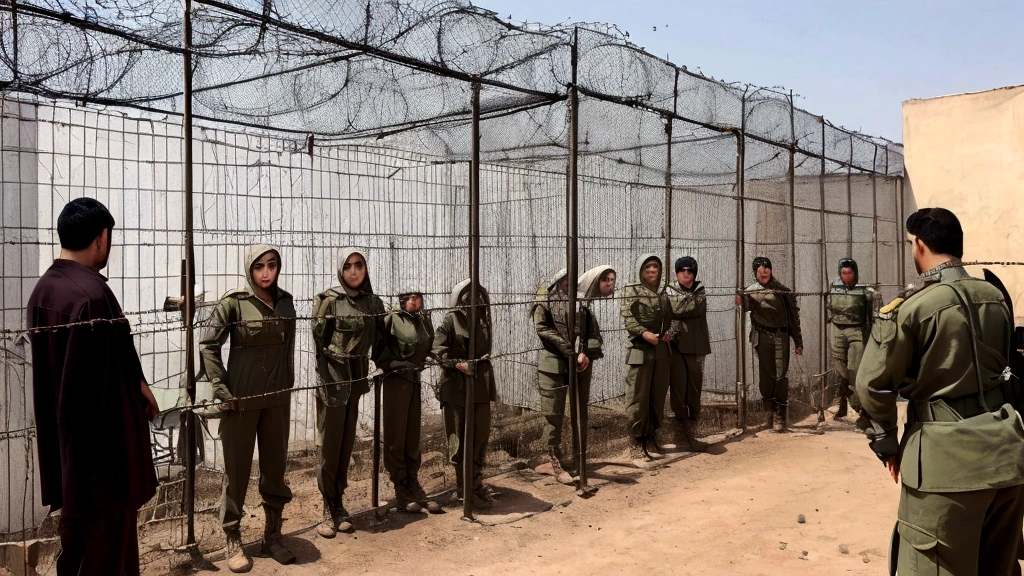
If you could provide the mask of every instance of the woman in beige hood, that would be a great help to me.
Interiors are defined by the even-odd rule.
[[[603,357],[601,336],[598,321],[587,305],[591,299],[610,295],[614,292],[615,271],[607,266],[597,266],[580,276],[577,288],[581,301],[575,324],[575,334],[570,336],[567,325],[570,315],[566,269],[562,269],[542,284],[530,312],[535,328],[543,347],[538,356],[538,390],[541,397],[541,411],[546,421],[541,434],[552,473],[561,484],[572,484],[576,466],[567,465],[561,447],[561,434],[568,391],[570,370],[576,371],[582,405],[577,407],[577,395],[569,396],[573,446],[572,453],[574,464],[578,464],[578,454],[586,449],[586,434],[580,439],[577,431],[587,427],[587,405],[589,400],[593,360]]]
[[[347,474],[356,436],[359,398],[371,389],[368,377],[370,354],[376,359],[383,349],[384,321],[385,310],[381,299],[374,295],[364,250],[342,249],[339,254],[337,273],[340,284],[317,295],[314,301],[313,335],[319,381],[316,397],[317,430],[321,441],[321,454],[317,480],[323,499],[323,521],[318,527],[318,534],[325,538],[333,538],[337,531],[348,531],[352,529],[348,513],[343,505],[343,494],[347,486]]]
[[[628,338],[626,361],[629,367],[626,378],[627,392],[626,412],[630,438],[630,456],[635,460],[647,460],[661,456],[655,435],[663,419],[664,402],[669,386],[671,324],[673,312],[670,300],[661,284],[663,269],[661,258],[653,254],[645,254],[637,260],[637,282],[626,286],[623,291],[620,308]]]
[[[277,285],[282,262],[280,252],[273,246],[262,244],[249,247],[245,261],[246,287],[228,291],[219,301],[199,345],[203,367],[213,386],[215,399],[224,400],[225,412],[219,428],[223,448],[226,479],[220,509],[221,522],[227,537],[228,568],[233,572],[246,572],[252,567],[252,561],[242,548],[239,529],[249,480],[255,444],[258,438],[260,449],[260,474],[259,491],[262,498],[266,523],[261,550],[283,564],[295,562],[295,556],[282,544],[281,527],[283,506],[293,497],[284,479],[289,435],[290,391],[294,384],[294,359],[295,311],[291,295]],[[230,339],[230,354],[226,369],[222,359],[221,348]]]

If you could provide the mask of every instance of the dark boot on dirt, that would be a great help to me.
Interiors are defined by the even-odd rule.
[[[840,397],[839,402],[839,406],[837,411],[834,416],[834,420],[839,420],[847,416],[848,412],[848,400],[845,395]]]
[[[239,531],[232,531],[227,533],[227,544],[226,548],[227,566],[230,571],[234,573],[245,573],[250,571],[253,565],[251,557],[244,551]]]
[[[681,421],[681,428],[686,447],[691,452],[707,452],[709,448],[709,444],[697,439],[694,433],[696,426],[696,422],[690,420]]]
[[[563,468],[558,454],[556,450],[552,448],[549,450],[548,459],[552,469],[552,473],[556,480],[558,482],[565,485],[572,485],[574,481],[572,475]]]
[[[775,419],[775,413],[777,409],[774,400],[768,399],[763,399],[763,410],[766,414],[766,429],[770,430],[774,429]]]
[[[860,431],[867,432],[872,429],[872,425],[870,419],[864,411],[861,411],[858,416],[857,420],[855,421],[855,425]]]
[[[656,439],[656,434],[652,432],[644,438],[644,453],[651,459],[659,459],[664,457],[664,451],[659,445]]]
[[[472,502],[473,509],[481,510],[493,508],[494,499],[483,485],[480,485],[471,492]]]
[[[777,411],[777,424],[774,430],[779,433],[784,433],[789,432],[788,421],[788,404],[779,404]]]
[[[650,459],[643,446],[643,438],[631,438],[629,448],[629,459],[633,461],[649,461]]]
[[[417,503],[418,503],[430,513],[435,514],[442,513],[443,511],[439,503],[429,497],[424,490],[416,477],[410,477],[407,482],[407,488]]]
[[[406,479],[394,482],[396,497],[396,505],[399,511],[410,513],[421,513],[422,507],[408,487],[408,480]]]
[[[265,526],[264,537],[261,546],[261,553],[269,556],[279,563],[283,565],[294,563],[296,559],[295,555],[284,545],[281,530],[283,522],[282,511],[266,504],[262,505],[265,513]]]

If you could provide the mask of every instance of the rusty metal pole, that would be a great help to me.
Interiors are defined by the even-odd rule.
[[[183,164],[185,255],[186,260],[183,312],[186,363],[185,372],[187,391],[190,402],[195,403],[196,397],[193,320],[195,316],[195,262],[193,228],[193,201],[192,90],[193,73],[192,60],[192,41],[191,0],[185,0],[183,20]],[[184,428],[186,449],[185,497],[187,509],[187,527],[186,546],[195,547],[194,515],[195,511],[195,472],[196,418],[193,410],[187,410]]]
[[[825,179],[827,172],[825,146],[826,129],[824,117],[821,117],[821,131],[822,139],[821,162],[819,182],[820,206],[820,221],[821,237],[820,260],[822,289],[823,295],[819,303],[819,316],[822,328],[820,342],[822,353],[820,354],[819,373],[825,373],[827,364],[826,357],[828,349],[828,338],[827,333],[828,323],[826,307],[827,294],[829,290],[829,284],[827,254],[827,227],[826,208]],[[823,391],[822,406],[824,406],[825,399]],[[823,387],[826,376],[823,376]]]
[[[466,379],[464,438],[462,445],[463,459],[463,484],[462,488],[463,504],[463,519],[472,519],[472,486],[474,479],[473,445],[474,441],[475,411],[475,377],[477,354],[477,329],[481,312],[479,308],[480,234],[480,82],[476,79],[472,85],[472,104],[470,183],[469,247],[470,255],[470,277],[469,338],[468,355],[471,362],[471,369]]]
[[[746,92],[744,92],[741,107],[741,129],[734,133],[737,138],[736,172],[737,176],[737,203],[736,290],[739,295],[743,290],[743,276],[745,268],[745,214],[744,210],[745,196],[745,133],[746,111]],[[736,382],[737,424],[740,429],[745,430],[747,426],[747,398],[746,371],[746,357],[747,351],[745,330],[745,316],[743,307],[738,305],[735,320],[736,347],[737,359],[736,367],[737,373]]]
[[[571,84],[568,91],[569,119],[568,181],[566,203],[566,220],[567,224],[566,247],[567,278],[569,310],[574,312],[568,316],[567,328],[570,335],[576,334],[578,316],[577,288],[579,273],[578,242],[578,168],[579,142],[578,138],[579,98],[577,83],[578,59],[578,29],[575,29],[571,54]],[[585,397],[580,389],[578,374],[574,368],[577,359],[569,358],[568,380],[569,392],[574,400],[571,404],[571,410],[575,410],[572,420],[576,423],[572,430],[577,450],[576,458],[578,471],[577,492],[581,497],[587,495],[589,491],[586,466],[586,443],[588,432],[583,423],[583,416],[589,409],[589,397]],[[581,342],[573,349],[577,353],[585,349],[586,335],[581,333],[578,337]]]
[[[880,272],[878,257],[879,253],[878,246],[878,220],[877,197],[877,175],[874,170],[877,164],[878,150],[877,144],[875,144],[875,148],[872,167],[873,171],[871,175],[872,189],[872,253],[874,265],[874,284],[880,289],[879,270]]]

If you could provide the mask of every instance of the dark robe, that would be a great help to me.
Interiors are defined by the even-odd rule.
[[[144,410],[146,402],[139,387],[144,377],[129,325],[104,276],[74,261],[59,259],[38,280],[27,305],[27,322],[31,329],[80,322],[97,322],[31,332],[34,401],[42,503],[62,512],[62,518],[93,518],[138,509],[154,495],[157,483],[151,450],[149,425]]]

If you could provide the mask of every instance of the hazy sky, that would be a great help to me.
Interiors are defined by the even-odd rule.
[[[718,79],[791,89],[800,96],[796,105],[841,126],[902,142],[901,104],[904,100],[975,91],[1024,83],[1024,0],[858,0],[843,2],[828,0],[707,0],[701,2],[658,0],[475,0],[475,4],[516,20],[553,24],[572,22],[606,22],[630,33],[630,41],[659,56]]]

